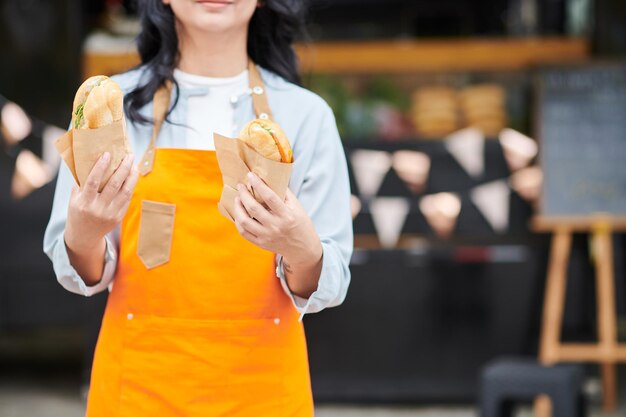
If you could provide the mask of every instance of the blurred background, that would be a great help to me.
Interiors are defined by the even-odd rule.
[[[597,296],[595,267],[603,260],[613,269],[611,297],[615,302],[617,339],[626,339],[626,308],[624,222],[626,208],[626,2],[616,0],[312,0],[307,38],[297,43],[304,85],[324,97],[334,110],[349,161],[353,198],[355,241],[351,287],[344,306],[305,317],[314,396],[321,416],[475,416],[493,394],[489,384],[498,381],[497,366],[512,366],[524,357],[525,372],[546,371],[536,361],[551,362],[541,349],[542,316],[552,237],[562,222],[538,224],[534,216],[577,225],[567,260],[567,289],[563,305],[555,302],[563,321],[555,334],[565,342],[595,344],[599,329]],[[57,284],[50,262],[42,252],[43,232],[48,221],[59,160],[51,143],[68,123],[75,90],[88,75],[120,73],[138,64],[133,41],[139,29],[132,0],[0,0],[0,317],[0,416],[83,416],[91,359],[107,294],[87,299],[67,292]],[[589,416],[626,416],[626,377],[611,383],[613,357],[591,354],[579,361],[574,354],[558,359],[576,363],[573,375],[582,375],[579,386]],[[608,252],[594,250],[597,212],[610,213]],[[529,396],[511,394],[513,415],[532,415]]]

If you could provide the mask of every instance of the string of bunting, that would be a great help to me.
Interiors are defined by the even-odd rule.
[[[353,217],[357,216],[366,201],[381,247],[392,248],[396,246],[415,198],[397,197],[380,197],[376,196],[388,172],[392,169],[412,193],[417,196],[417,207],[437,236],[448,239],[453,233],[464,202],[468,200],[475,206],[496,233],[505,233],[509,225],[509,211],[510,193],[514,191],[533,206],[539,198],[542,181],[541,168],[532,164],[538,153],[537,143],[531,138],[511,129],[503,129],[498,138],[511,176],[483,183],[461,192],[443,192],[422,194],[426,187],[431,167],[431,159],[427,154],[418,151],[402,150],[391,153],[386,151],[360,149],[350,152],[350,161],[360,197],[352,196]],[[454,133],[445,139],[445,148],[461,167],[471,178],[478,179],[482,177],[485,168],[484,157],[485,137],[479,129],[467,128]]]

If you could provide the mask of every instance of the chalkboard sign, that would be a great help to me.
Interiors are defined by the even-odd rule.
[[[626,64],[596,64],[571,68],[550,68],[541,71],[539,77],[539,103],[537,121],[538,135],[541,146],[541,161],[544,177],[540,214],[546,217],[574,217],[581,218],[606,214],[618,217],[626,217]]]

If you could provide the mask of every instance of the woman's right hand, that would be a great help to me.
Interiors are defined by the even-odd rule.
[[[96,283],[100,278],[103,266],[103,256],[105,245],[104,237],[116,227],[122,220],[128,208],[138,177],[138,171],[133,165],[133,156],[129,154],[120,164],[101,192],[97,192],[110,162],[110,155],[106,152],[97,162],[82,187],[74,186],[70,199],[65,230],[65,242],[72,264],[82,278],[89,283]]]

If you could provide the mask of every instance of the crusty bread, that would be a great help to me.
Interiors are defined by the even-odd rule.
[[[101,83],[107,77],[103,75],[96,75],[98,76],[93,76],[84,81],[78,89],[75,95],[73,105],[73,109],[76,110],[79,105],[85,103],[87,97],[94,87]]]
[[[87,128],[91,129],[105,126],[121,119],[123,114],[123,94],[117,83],[105,76],[94,76],[85,81],[77,91],[74,102],[73,123],[74,128]]]
[[[289,141],[279,125],[269,120],[259,119],[254,119],[245,125],[240,133],[240,139],[259,153],[269,159],[280,162],[291,163],[293,160],[292,150]]]
[[[93,89],[87,98],[84,108],[84,115],[85,123],[87,128],[98,128],[112,123],[121,119],[122,115],[123,99],[121,90],[118,85],[113,80],[107,79]]]

